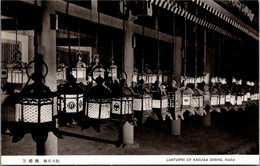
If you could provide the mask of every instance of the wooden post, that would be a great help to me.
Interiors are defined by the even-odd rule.
[[[37,53],[42,54],[42,60],[47,64],[48,68],[48,74],[45,78],[45,85],[49,87],[52,91],[56,91],[57,87],[56,74],[56,30],[54,29],[55,30],[50,29],[50,14],[55,14],[55,2],[51,1],[42,1],[43,12],[42,17],[42,25],[40,29],[37,33]],[[48,133],[48,138],[44,144],[43,143],[38,144],[37,147],[42,154],[42,151],[44,155],[57,155],[58,153],[58,146],[57,137],[51,132]],[[57,103],[55,98],[54,103],[54,114],[57,114]],[[45,74],[46,72],[45,68],[43,67],[42,69],[42,73]]]
[[[174,75],[173,73],[174,77],[173,78],[176,82],[176,86],[178,86],[179,87],[181,83],[181,72],[182,64],[181,66],[182,59],[181,54],[182,42],[182,38],[180,36],[176,36],[174,41],[173,44],[174,49],[173,53],[174,63]],[[181,135],[181,119],[176,119],[178,120],[172,120],[171,123],[171,135]]]
[[[212,66],[211,68],[212,60],[212,55],[213,51],[212,48],[208,47],[207,46],[207,32],[205,27],[204,34],[204,73],[209,75],[208,76],[207,78],[206,76],[205,84],[209,84],[211,73],[211,72]],[[205,110],[207,111],[207,115],[204,115],[202,119],[202,123],[206,126],[211,126],[211,112],[208,111],[210,110]]]
[[[131,21],[125,21],[124,24],[125,29],[124,34],[124,47],[123,64],[124,70],[127,74],[127,78],[126,82],[129,87],[131,86],[133,72],[134,66],[134,50],[132,46],[133,29],[133,22]],[[126,145],[133,145],[134,143],[134,126],[131,124],[127,122],[123,125],[123,144]]]

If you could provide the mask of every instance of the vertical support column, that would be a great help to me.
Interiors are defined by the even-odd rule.
[[[133,29],[133,22],[131,21],[125,21],[125,25],[124,40],[124,52],[123,63],[124,70],[127,74],[127,78],[126,82],[129,87],[131,85],[133,72],[134,66],[134,50],[132,46]],[[123,144],[126,145],[130,145],[134,144],[134,126],[131,124],[127,122],[123,125]]]
[[[204,34],[204,72],[206,75],[206,79],[204,80],[205,84],[209,84],[209,80],[211,75],[211,71],[212,67],[211,68],[212,60],[212,55],[213,51],[212,48],[208,47],[207,46],[207,32],[205,27]],[[210,110],[206,110],[207,114],[202,117],[202,121],[203,125],[207,126],[211,126],[211,112],[208,111]]]
[[[42,60],[47,64],[48,68],[48,74],[45,78],[45,85],[49,87],[52,91],[56,91],[57,87],[56,74],[56,31],[51,29],[50,28],[50,14],[55,14],[55,2],[49,1],[42,1],[43,12],[42,17],[42,26],[37,35],[37,45],[38,43],[37,51],[38,53],[43,55]],[[44,151],[44,155],[57,155],[58,153],[58,144],[57,137],[51,132],[48,133],[48,138],[44,144],[44,147],[38,147],[41,152],[43,150],[40,148],[44,148],[43,151]],[[57,102],[55,101],[57,100],[55,97],[54,104],[54,114],[57,114],[57,105],[56,107]],[[44,74],[45,72],[45,68],[42,68]]]
[[[98,0],[91,0],[91,10],[97,12],[98,10]]]
[[[174,49],[173,53],[174,63],[173,68],[174,66],[174,78],[173,78],[176,82],[176,86],[178,86],[179,87],[181,83],[181,67],[182,69],[181,61],[182,59],[181,54],[182,42],[182,38],[180,36],[176,36],[175,39],[175,41],[173,45]],[[171,123],[171,135],[181,135],[181,119],[176,119],[178,120],[172,120]]]
[[[124,40],[124,63],[124,70],[127,74],[128,78],[127,79],[127,85],[130,86],[131,86],[133,72],[134,66],[134,48],[132,47],[133,29],[133,22],[131,21],[125,21],[125,25]]]

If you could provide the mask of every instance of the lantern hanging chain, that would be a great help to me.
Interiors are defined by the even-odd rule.
[[[68,35],[68,42],[69,56],[69,60],[70,66],[72,63],[71,48],[70,43],[70,35],[69,20],[70,20],[69,17],[68,13],[69,9],[69,2],[67,2],[67,6],[66,11],[67,21]]]
[[[144,71],[144,0],[143,0],[143,4],[142,17],[142,59],[141,68],[143,74]]]
[[[159,80],[160,65],[160,41],[159,37],[160,31],[160,7],[158,7],[158,15],[157,19],[158,17],[157,26],[157,80]]]
[[[80,54],[80,34],[81,36],[80,31],[80,23],[78,19],[78,51]]]
[[[176,43],[175,34],[175,13],[173,12],[172,11],[173,15],[173,21],[172,26],[173,34],[172,38],[173,42],[173,55],[174,57],[172,59],[172,66],[174,67],[171,67],[171,76],[175,75],[174,74],[175,67],[174,63],[176,58],[176,53],[175,52],[176,48],[176,44],[175,41]],[[174,1],[173,3],[175,3]]]
[[[207,60],[206,59],[207,55],[206,50],[207,52],[206,48],[207,50],[207,44],[206,46],[207,42],[207,29],[205,26],[204,33],[204,55],[203,59],[204,69],[203,68],[205,74],[206,72],[206,66]],[[207,22],[207,14],[205,14],[205,19]]]
[[[125,1],[123,0],[123,40],[122,44],[123,42],[122,55],[122,69],[124,69],[124,56],[125,52],[124,54],[125,48],[124,49],[125,45],[125,14],[124,16],[125,10]]]
[[[18,30],[16,29],[18,29],[17,25],[18,27],[17,23],[18,25],[17,20],[17,14],[16,16],[15,22],[15,26],[16,38],[16,48],[18,51],[18,36],[17,38],[18,34]]]
[[[212,77],[214,77],[215,71],[214,73],[215,67],[214,68],[215,62],[215,31],[213,28],[213,45],[212,43],[213,47],[212,52],[213,57],[213,61],[211,62],[213,62],[212,67]],[[213,23],[215,26],[215,20],[213,17]]]
[[[99,50],[98,47],[99,47],[98,43],[99,45],[98,40],[98,33],[100,22],[100,14],[98,11],[98,25],[96,29],[96,42],[95,40],[96,44],[96,48],[97,54],[99,54]]]
[[[198,53],[198,43],[197,39],[198,41],[197,36],[197,32],[198,34],[197,29],[197,22],[195,22],[195,87],[197,87],[196,78],[197,80],[197,73],[198,75],[197,71],[197,67]],[[196,18],[198,15],[198,10],[196,7],[195,14],[196,12]]]
[[[186,61],[187,59],[186,60],[187,56],[186,58],[187,40],[186,42],[187,38],[187,21],[186,17],[184,17],[185,21],[184,30],[184,79],[186,76]],[[186,12],[187,10],[187,2],[184,3],[185,9]]]

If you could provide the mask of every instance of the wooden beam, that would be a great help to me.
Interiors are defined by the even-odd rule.
[[[85,20],[90,21],[94,23],[98,23],[98,16],[98,12],[79,6],[70,3],[69,6],[68,15],[79,18]],[[101,13],[99,13],[100,15],[100,24],[103,25],[110,26],[110,27],[118,29],[123,30],[123,20]],[[67,2],[60,0],[56,0],[52,3],[54,4],[55,3],[56,12],[60,12],[61,13],[66,14],[66,12]],[[156,33],[155,29],[145,28],[145,33],[143,34],[147,37],[150,37],[156,39]],[[160,32],[160,40],[172,43],[172,36],[162,32]],[[142,34],[142,28],[140,25],[134,24],[134,33],[141,34]],[[19,1],[33,5],[41,6],[41,4],[39,3],[34,3],[34,1],[28,0],[19,0]]]

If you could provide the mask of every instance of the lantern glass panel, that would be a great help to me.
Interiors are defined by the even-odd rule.
[[[77,113],[81,111],[83,111],[83,94],[63,94],[58,97],[58,110],[60,111],[64,111],[66,113]],[[65,101],[65,106],[64,104]]]
[[[128,114],[132,114],[133,112],[133,97],[122,97],[122,101],[121,102],[121,98],[113,98],[112,101],[112,113],[115,114],[124,115]],[[121,110],[122,108],[122,112],[121,114]]]
[[[248,99],[246,94],[244,94],[243,99],[243,101],[247,101]]]
[[[191,104],[191,94],[183,94],[183,96],[181,97],[183,97],[182,101],[182,105],[185,106],[190,106]]]
[[[7,82],[9,83],[13,83],[22,84],[27,82],[27,78],[26,71],[25,69],[8,69],[8,75]]]
[[[133,105],[133,109],[136,111],[142,111],[151,110],[152,108],[152,97],[150,95],[146,94],[147,95],[143,95],[143,97],[139,98],[134,98]]]
[[[231,95],[231,98],[230,103],[233,105],[237,104],[236,103],[236,96],[235,95]]]
[[[58,69],[56,75],[56,79],[59,80],[66,80],[66,69]]]
[[[155,108],[159,108],[160,109],[169,107],[168,106],[168,100],[167,95],[163,95],[165,96],[161,96],[161,99],[153,99],[152,102],[153,100],[152,107]]]
[[[21,105],[19,113],[19,118],[22,122],[37,123],[41,123],[50,122],[52,121],[53,113],[53,99],[51,98],[36,99],[32,98],[22,98],[20,102]]]
[[[211,95],[211,105],[214,106],[218,105],[219,103],[219,95]]]
[[[136,83],[137,83],[137,79],[138,75],[139,74],[135,73],[133,75],[133,82]]]
[[[191,102],[193,107],[200,107],[200,103],[201,105],[200,100],[200,96],[192,96],[192,102]]]
[[[86,104],[86,108],[87,108],[86,114],[89,118],[98,119],[109,119],[110,117],[111,101],[111,99],[103,99],[89,98]]]
[[[103,79],[105,76],[105,71],[103,70],[96,70],[93,72],[93,76],[94,80],[98,77],[101,76]]]
[[[231,102],[231,95],[229,94],[225,96],[227,97],[225,98],[226,100],[226,102]]]
[[[242,96],[237,96],[237,105],[242,105]]]
[[[250,92],[248,92],[246,93],[247,99],[250,99],[250,95],[251,97]]]
[[[226,99],[225,95],[220,95],[220,105],[225,105]]]
[[[80,79],[86,79],[86,68],[72,68],[72,74],[75,78]]]

